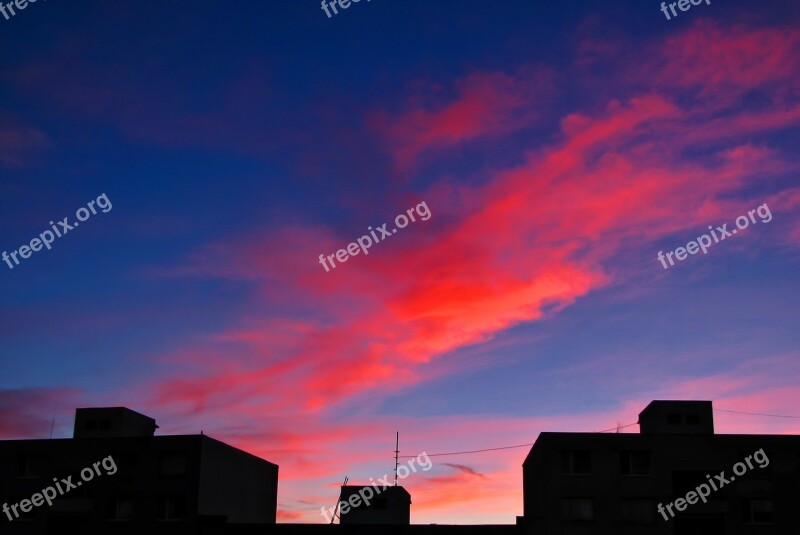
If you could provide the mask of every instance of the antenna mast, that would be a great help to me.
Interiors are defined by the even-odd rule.
[[[335,506],[333,515],[332,515],[330,523],[332,526],[338,514],[341,523],[341,514],[339,509],[341,502],[341,490],[340,495]],[[342,485],[342,487],[346,486],[350,478],[346,476]]]
[[[396,438],[395,461],[395,473],[394,486],[397,486],[398,465],[399,445],[399,432],[400,431],[396,432]]]

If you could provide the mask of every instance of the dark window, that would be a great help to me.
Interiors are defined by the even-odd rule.
[[[571,522],[592,522],[594,519],[594,502],[592,498],[565,498],[561,500],[561,513],[562,519]]]
[[[651,452],[647,451],[623,451],[621,454],[621,467],[620,465],[621,474],[626,475],[647,475],[651,474]]]
[[[85,428],[88,430],[93,430],[97,429],[97,421],[93,419],[87,419],[85,423]]]
[[[621,520],[626,523],[645,524],[649,524],[653,523],[655,514],[654,509],[655,505],[652,499],[623,499],[621,503]]]
[[[160,520],[179,520],[184,518],[186,511],[185,500],[183,496],[175,495],[164,497],[158,501],[158,514],[157,518]]]
[[[682,415],[673,413],[667,415],[667,423],[673,425],[677,425],[681,424],[682,420],[681,416]]]
[[[561,452],[562,470],[562,474],[579,475],[591,474],[591,452],[587,450],[567,450]]]
[[[374,500],[374,508],[377,509],[383,510],[388,509],[388,500],[385,498],[378,498]]]
[[[750,524],[774,524],[774,511],[773,502],[770,500],[744,500],[744,522]]]
[[[114,520],[132,520],[134,515],[134,503],[132,499],[128,498],[112,498],[108,502],[107,518]]]
[[[700,419],[698,414],[685,414],[686,424],[691,425],[699,425],[700,423]]]
[[[35,467],[36,461],[32,456],[28,455],[22,455],[18,458],[17,477],[36,477],[36,473],[37,471]]]
[[[108,420],[100,420],[100,421],[98,426],[100,430],[107,430],[111,428],[111,422]]]

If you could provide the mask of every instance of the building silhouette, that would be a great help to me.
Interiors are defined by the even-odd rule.
[[[2,514],[0,533],[43,533],[118,532],[141,533],[144,527],[183,527],[209,524],[274,524],[276,520],[278,466],[204,435],[153,436],[157,425],[153,419],[126,408],[77,409],[73,439],[27,440],[0,441],[0,504],[21,504],[47,487],[58,487],[62,492],[49,504],[27,507],[33,510],[24,513],[21,507]],[[72,485],[58,481],[71,478]]]
[[[639,415],[640,433],[540,433],[523,464],[523,515],[509,525],[410,525],[411,495],[401,486],[385,487],[366,504],[356,498],[372,486],[343,485],[339,500],[355,504],[340,513],[340,524],[276,524],[278,466],[203,435],[155,436],[156,420],[125,408],[77,409],[73,439],[0,441],[0,501],[4,508],[0,522],[0,534],[85,533],[141,534],[150,531],[171,533],[311,535],[363,535],[376,533],[394,535],[800,535],[800,522],[795,517],[795,507],[800,497],[800,435],[715,435],[711,401],[673,401],[653,400]],[[75,486],[49,504],[6,512],[5,505],[18,505],[69,476]]]
[[[800,524],[795,509],[800,498],[800,435],[714,435],[712,402],[708,401],[652,401],[639,415],[640,433],[541,433],[523,464],[524,533],[548,535],[613,535],[672,534],[679,535],[800,534]],[[722,472],[723,480],[716,478]]]
[[[340,521],[341,525],[358,524],[385,525],[410,525],[410,517],[411,496],[403,486],[376,487],[382,490],[366,502],[362,498],[365,494],[365,490],[373,489],[370,493],[374,492],[375,486],[358,486],[346,485],[341,487],[340,503],[344,502],[350,505],[340,512]]]

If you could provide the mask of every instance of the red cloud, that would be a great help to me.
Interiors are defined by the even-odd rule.
[[[739,26],[724,27],[714,22],[698,19],[688,31],[680,33],[658,45],[659,54],[665,61],[660,65],[652,65],[656,78],[661,85],[700,88],[701,94],[718,96],[725,91],[739,92],[754,89],[774,89],[773,85],[784,86],[800,72],[800,32],[795,28],[764,28],[756,29]]]
[[[302,518],[304,513],[297,511],[291,511],[283,508],[279,508],[277,512],[277,520],[280,521],[294,522]]]
[[[443,101],[439,98],[437,103],[428,105],[423,103],[430,94],[410,99],[407,111],[394,116],[384,112],[378,112],[369,120],[370,126],[385,136],[398,166],[402,171],[408,168],[426,151],[454,146],[486,136],[495,136],[528,127],[537,114],[536,109],[543,99],[549,100],[552,93],[553,75],[542,69],[537,70],[526,68],[511,76],[498,72],[481,72],[473,73],[455,83],[456,98],[449,101]],[[432,93],[438,93],[441,89],[437,88]]]

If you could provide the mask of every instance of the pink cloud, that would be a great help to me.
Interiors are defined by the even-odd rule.
[[[543,69],[524,68],[512,75],[499,72],[474,72],[454,83],[455,98],[449,100],[438,98],[435,104],[428,103],[429,96],[444,91],[434,86],[432,91],[410,98],[406,110],[398,114],[377,111],[369,120],[371,127],[386,137],[397,166],[401,171],[410,168],[422,154],[428,151],[454,146],[486,136],[496,136],[527,127],[537,116],[536,110],[543,101],[550,100],[553,88],[553,74]]]
[[[796,76],[800,66],[800,32],[795,28],[749,28],[741,25],[724,27],[717,23],[699,18],[688,30],[669,38],[658,45],[659,55],[665,59],[663,64],[655,66],[657,81],[663,85],[699,88],[701,95],[717,96],[726,91],[740,92],[752,89],[774,88],[772,84],[783,85]]]

